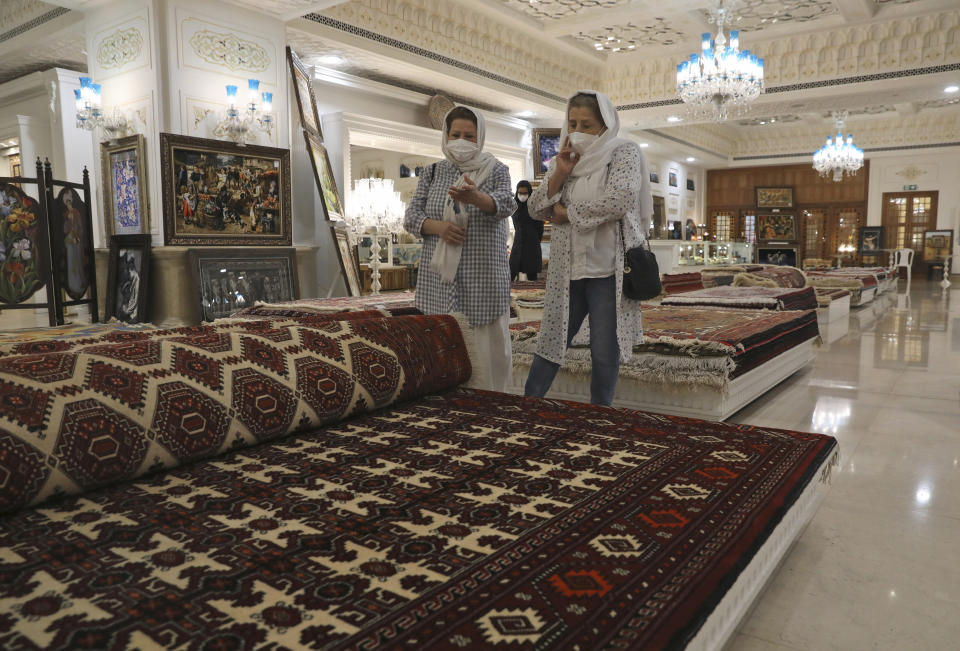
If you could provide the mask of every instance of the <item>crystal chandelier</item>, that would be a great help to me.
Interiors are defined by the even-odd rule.
[[[238,100],[237,95],[239,88],[235,85],[227,85],[226,90],[228,107],[223,117],[217,125],[215,132],[226,133],[229,139],[242,146],[259,131],[270,134],[273,125],[272,104],[273,92],[259,92],[260,81],[256,79],[248,79],[248,96],[245,110],[241,112],[237,107]]]
[[[101,84],[94,83],[90,77],[79,77],[81,87],[74,90],[76,106],[76,127],[92,132],[99,127],[112,142],[126,134],[129,127],[129,122],[125,115],[116,107],[112,111],[106,112],[102,110],[101,91]]]
[[[852,176],[863,166],[864,156],[863,150],[853,144],[853,136],[848,133],[846,141],[843,140],[842,131],[848,112],[834,113],[837,132],[834,138],[827,137],[826,144],[813,154],[813,167],[819,172],[820,176],[825,177],[831,174],[834,182],[842,182],[844,173]]]
[[[405,208],[400,193],[394,190],[394,183],[392,179],[366,178],[355,181],[353,191],[349,198],[347,218],[351,230],[357,243],[366,234],[370,234],[372,238],[370,269],[372,282],[371,287],[373,295],[379,295],[381,286],[380,282],[381,250],[379,239],[381,233],[391,234],[398,233],[402,230]]]
[[[712,41],[709,33],[703,33],[701,44],[702,50],[700,54],[691,54],[690,58],[677,66],[677,93],[685,103],[698,108],[711,106],[715,121],[721,121],[727,119],[727,110],[730,105],[744,105],[756,99],[763,90],[763,60],[747,51],[739,50],[739,31],[730,31],[729,46],[724,32],[725,26],[734,22],[733,11],[741,0],[714,0],[714,4],[709,10],[711,14],[709,22],[717,24],[717,35]]]

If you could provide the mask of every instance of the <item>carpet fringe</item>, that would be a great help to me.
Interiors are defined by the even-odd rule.
[[[779,286],[774,280],[746,272],[737,274],[734,278],[732,285],[736,287],[766,287],[777,288]]]
[[[823,468],[822,468],[819,481],[821,483],[830,485],[832,482],[832,473],[834,468],[840,466],[840,452],[839,445],[837,449],[833,454]]]

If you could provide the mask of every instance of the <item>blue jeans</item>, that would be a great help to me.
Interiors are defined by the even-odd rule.
[[[619,346],[617,337],[616,276],[604,278],[590,278],[571,281],[567,338],[568,347],[581,326],[585,317],[589,315],[591,357],[592,361],[591,382],[591,404],[612,405],[619,372]],[[535,354],[525,386],[525,396],[544,397],[551,387],[560,365]]]

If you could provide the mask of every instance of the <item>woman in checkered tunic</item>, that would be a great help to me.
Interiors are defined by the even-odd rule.
[[[404,226],[409,233],[424,238],[415,299],[416,306],[426,314],[462,312],[474,330],[477,342],[477,362],[489,362],[490,390],[506,391],[512,368],[509,328],[510,278],[507,251],[507,219],[516,209],[508,167],[483,151],[485,126],[482,114],[463,107],[455,107],[445,115],[442,147],[446,159],[429,166],[420,177],[417,189],[407,208]]]

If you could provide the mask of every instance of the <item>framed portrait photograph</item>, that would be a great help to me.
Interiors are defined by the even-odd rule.
[[[287,55],[298,105],[301,123],[306,130],[322,138],[321,124],[315,99],[312,88],[311,76],[308,69],[292,49],[287,46]]]
[[[760,241],[794,241],[797,239],[794,215],[788,214],[759,214],[757,217],[757,239]]]
[[[228,316],[239,309],[255,305],[257,301],[273,303],[299,299],[299,288],[295,248],[266,248],[226,250],[222,249],[193,249],[188,252],[196,299],[199,304],[203,321],[210,321]]]
[[[103,182],[104,216],[107,235],[149,233],[150,226],[147,164],[144,135],[136,134],[111,142],[101,142],[101,171]]]
[[[678,170],[674,169],[670,169],[668,173],[668,185],[671,187],[678,187]]]
[[[362,293],[362,286],[357,258],[353,255],[354,247],[350,245],[348,235],[345,229],[332,224],[331,232],[337,251],[341,270],[349,296],[359,297]]]
[[[304,137],[314,172],[315,181],[322,200],[327,221],[343,221],[345,214],[340,194],[335,180],[327,151],[321,141],[314,135],[304,130]]]
[[[548,168],[550,162],[559,152],[561,147],[560,138],[561,129],[557,128],[537,128],[533,130],[533,161],[535,169],[535,178],[539,179],[544,177]]]
[[[928,263],[943,263],[946,258],[952,254],[953,244],[953,229],[949,230],[933,230],[924,232],[923,262]]]
[[[859,227],[859,253],[862,255],[877,255],[882,247],[883,239],[883,226],[872,226],[868,227]]]
[[[291,241],[291,182],[289,150],[255,145],[240,146],[231,142],[161,133],[161,173],[164,225],[164,241],[166,245],[289,245]]]
[[[756,203],[756,208],[792,208],[794,205],[793,192],[793,187],[759,187],[755,187]]]
[[[110,242],[108,264],[107,295],[105,302],[105,321],[114,318],[125,323],[143,323],[148,321],[147,309],[148,287],[151,251],[151,236],[147,234],[111,235]]]
[[[694,179],[692,179],[688,178],[687,180],[686,178],[686,189],[689,191],[695,191],[695,184]]]

